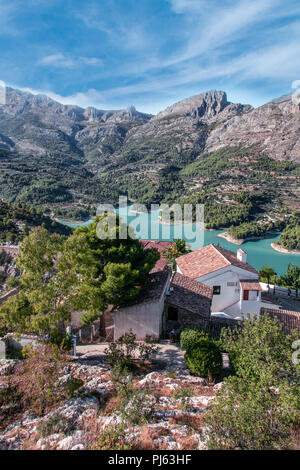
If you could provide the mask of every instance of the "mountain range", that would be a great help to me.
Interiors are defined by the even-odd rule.
[[[105,200],[116,201],[118,194],[127,194],[130,199],[146,203],[167,201],[171,202],[186,196],[193,197],[198,194],[221,201],[232,201],[232,193],[244,191],[268,191],[275,206],[293,209],[299,205],[299,194],[298,181],[300,158],[300,105],[296,105],[289,95],[274,100],[258,108],[229,102],[224,91],[211,90],[176,103],[154,116],[138,112],[133,106],[123,110],[105,111],[90,107],[85,109],[71,105],[63,105],[45,96],[8,88],[6,105],[0,105],[0,197],[8,201],[50,206],[61,205],[96,204]]]

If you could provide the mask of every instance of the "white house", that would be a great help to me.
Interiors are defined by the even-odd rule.
[[[237,249],[237,254],[223,248],[211,244],[198,250],[193,251],[176,259],[177,267],[177,272],[207,285],[213,288],[212,313],[219,312],[223,312],[229,314],[232,318],[241,317],[242,314],[259,314],[262,307],[270,307],[270,304],[261,300],[261,294],[262,288],[259,282],[259,274],[252,266],[247,263],[247,253],[241,249]]]

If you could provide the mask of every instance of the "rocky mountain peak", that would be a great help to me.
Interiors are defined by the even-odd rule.
[[[191,116],[196,118],[209,119],[221,112],[224,108],[230,104],[227,100],[227,94],[223,91],[211,90],[206,92],[193,96],[178,102],[168,107],[157,115],[155,119],[160,119],[166,117],[166,116],[179,115]]]

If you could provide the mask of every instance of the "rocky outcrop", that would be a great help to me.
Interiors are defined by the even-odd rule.
[[[259,151],[267,153],[271,158],[300,161],[300,108],[292,100],[290,95],[274,100],[256,109],[249,105],[236,104],[228,102],[226,93],[222,91],[212,90],[183,100],[170,106],[153,117],[139,112],[133,106],[123,110],[104,111],[91,107],[85,109],[75,106],[65,106],[43,95],[36,95],[7,88],[7,104],[0,107],[0,148],[25,154],[34,152],[41,155],[51,152],[72,155],[84,161],[108,156],[124,165],[121,157],[134,153],[137,160],[152,152],[163,161],[165,155],[175,152],[185,158],[191,154],[195,156],[205,151],[213,151],[223,147],[240,145],[244,147],[255,146]],[[156,144],[160,149],[154,153]]]
[[[213,151],[223,147],[239,145],[246,147],[254,146],[262,152],[273,158],[281,160],[294,160],[300,162],[300,110],[299,105],[295,105],[292,100],[290,95],[277,99],[249,112],[236,116],[232,117],[212,130],[206,142],[206,147],[208,151]]]
[[[113,402],[116,398],[116,389],[110,378],[110,368],[104,363],[102,357],[96,358],[83,357],[70,364],[69,372],[84,382],[78,396],[58,406],[42,418],[28,411],[16,421],[7,426],[0,436],[0,449],[16,450],[26,448],[45,450],[82,450],[87,448],[100,431],[123,423],[126,430],[126,438],[128,442],[135,442],[142,446],[146,444],[155,449],[205,449],[205,439],[202,431],[203,425],[203,416],[213,401],[215,394],[222,386],[223,382],[213,385],[208,384],[205,378],[190,376],[187,370],[181,367],[179,369],[154,371],[134,378],[134,387],[146,392],[145,405],[145,410],[149,416],[148,422],[140,425],[130,425],[122,418],[118,406],[113,406]],[[58,432],[44,436],[40,434],[41,425],[46,423],[55,415],[72,424],[68,431]],[[1,372],[6,375],[12,372],[17,361],[3,361],[1,363]],[[184,401],[184,406],[181,398],[176,398],[176,390],[187,388],[193,392]]]
[[[183,115],[208,120],[214,117],[221,112],[230,104],[227,100],[227,96],[225,92],[221,91],[212,90],[183,100],[173,105],[168,107],[163,111],[159,112],[158,115],[153,118],[153,120],[159,120],[167,117]]]
[[[88,156],[98,144],[101,155],[101,144],[106,144],[105,139],[116,139],[117,143],[127,130],[133,126],[142,124],[150,119],[150,115],[140,113],[133,107],[123,110],[102,111],[91,107],[86,109],[71,105],[65,106],[43,95],[36,95],[18,90],[7,88],[7,98],[5,106],[0,106],[0,148],[11,150],[26,154],[34,152],[42,155],[49,152],[66,153],[79,157]]]

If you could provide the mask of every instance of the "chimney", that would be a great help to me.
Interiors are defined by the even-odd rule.
[[[243,263],[246,263],[247,261],[247,253],[241,249],[238,249],[237,252],[237,259]]]

